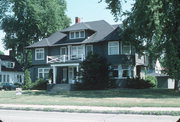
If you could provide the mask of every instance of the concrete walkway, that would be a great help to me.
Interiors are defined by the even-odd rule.
[[[101,113],[106,112],[116,113],[121,111],[136,112],[180,112],[180,107],[104,107],[88,106],[70,106],[54,105],[28,105],[12,104],[0,104],[0,109],[13,109],[26,110],[38,110],[42,111],[46,110],[55,111],[62,111],[69,112],[67,111],[74,112],[97,112]]]

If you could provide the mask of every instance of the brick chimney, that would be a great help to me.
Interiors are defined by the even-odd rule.
[[[75,17],[75,23],[80,23],[80,18],[79,17]]]

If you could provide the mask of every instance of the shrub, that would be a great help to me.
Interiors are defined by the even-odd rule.
[[[151,83],[156,87],[157,85],[157,78],[153,76],[147,76],[146,75],[145,80],[147,80]]]
[[[48,81],[43,79],[37,79],[39,80],[35,81],[35,84],[34,82],[31,89],[38,90],[46,90],[47,89],[47,85]]]
[[[23,89],[31,89],[32,85],[32,82],[30,77],[30,73],[28,69],[26,69],[25,72],[24,76],[24,80]]]
[[[82,83],[77,83],[76,85],[77,87],[75,88],[79,89],[88,90],[93,90],[104,89],[108,88],[109,76],[109,72],[108,65],[105,59],[101,57],[96,54],[89,54],[86,59],[86,60],[81,63],[81,66],[82,70],[80,71],[80,75],[82,75]]]
[[[126,89],[127,88],[141,89],[151,88],[154,87],[154,83],[153,85],[149,80],[147,80],[137,78],[133,78],[131,79],[127,79]]]

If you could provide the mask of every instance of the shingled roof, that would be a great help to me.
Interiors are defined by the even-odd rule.
[[[45,47],[46,47],[62,45],[75,44],[95,43],[103,41],[109,36],[108,39],[112,37],[112,36],[108,35],[110,34],[116,30],[119,26],[117,25],[111,25],[105,21],[104,20],[101,20],[97,21],[85,22],[77,23],[67,28],[53,34],[47,38],[42,39],[41,41],[37,42],[32,45],[28,46],[27,48]],[[79,30],[89,30],[93,32],[93,34],[87,38],[83,40],[69,40],[68,36],[67,38],[67,33],[71,31],[77,31]]]

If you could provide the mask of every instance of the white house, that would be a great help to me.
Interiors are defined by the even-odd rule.
[[[15,58],[12,57],[7,55],[0,55],[0,83],[5,82],[14,83],[18,82],[19,83],[23,83],[24,81],[24,73],[21,66],[20,65]]]

